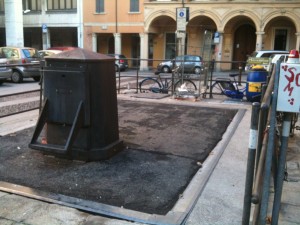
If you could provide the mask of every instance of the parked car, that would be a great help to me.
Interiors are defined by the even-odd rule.
[[[0,58],[0,85],[11,77],[12,71],[12,69],[8,67],[4,66],[7,65],[7,59],[5,58]]]
[[[63,51],[61,50],[40,50],[38,51],[41,57],[43,58],[47,56],[49,56],[60,53]]]
[[[65,51],[77,49],[79,47],[69,46],[58,46],[54,47],[51,47],[46,50],[56,50]]]
[[[270,69],[269,68],[270,58],[273,54],[289,54],[289,52],[288,51],[276,50],[263,50],[259,51],[256,51],[254,52],[248,57],[245,68],[245,71],[247,71],[251,70],[253,66],[258,65],[263,65],[266,70]]]
[[[179,67],[180,71],[183,69],[184,73],[189,73],[200,74],[203,69],[203,61],[201,56],[193,55],[185,55],[181,56],[178,56],[176,57],[172,60],[168,61],[164,61],[159,64],[158,64],[156,72],[155,71],[156,74],[161,73],[170,73],[175,67]]]
[[[32,78],[36,81],[40,81],[40,62],[41,58],[39,54],[37,49],[28,47],[21,47],[23,48],[15,47],[1,47],[0,50],[0,54],[6,57],[7,59],[7,64],[17,64],[14,66],[12,66],[11,80],[15,83],[19,83],[23,81],[23,78]]]
[[[279,60],[283,62],[286,62],[289,56],[289,54],[274,54],[272,55],[271,56],[269,62],[269,64],[267,68],[267,71],[272,71],[272,70],[274,66],[277,62]]]
[[[114,57],[116,59],[115,62],[115,70],[116,72],[121,71],[126,71],[124,70],[128,69],[128,61],[126,57],[124,56],[126,55],[118,54],[107,54],[107,56]]]

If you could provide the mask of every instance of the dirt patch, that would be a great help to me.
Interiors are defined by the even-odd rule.
[[[238,110],[191,107],[193,106],[172,105],[149,103],[134,101],[118,101],[120,139],[122,139],[127,147],[122,151],[108,160],[87,163],[56,158],[43,155],[40,151],[29,149],[28,145],[32,137],[34,127],[11,135],[0,137],[1,146],[0,155],[0,180],[46,191],[84,199],[143,212],[163,215],[170,211],[192,178],[199,168],[199,161],[203,162],[210,152],[221,139],[223,134]]]

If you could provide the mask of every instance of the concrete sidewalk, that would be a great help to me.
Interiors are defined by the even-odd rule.
[[[207,99],[194,102],[192,101],[180,101],[169,98],[164,98],[159,100],[147,99],[142,99],[142,101],[159,101],[167,104],[194,105],[209,107],[239,108],[246,109],[245,114],[237,127],[224,152],[212,173],[201,194],[189,216],[186,220],[186,225],[236,225],[241,224],[242,218],[245,179],[248,149],[248,145],[251,111],[251,104],[238,102],[222,99]],[[48,203],[5,192],[0,192],[0,224],[23,224],[34,225],[47,224],[51,225],[66,224],[77,225],[98,224],[115,225],[140,224],[132,222],[104,217],[95,215],[61,205]],[[299,224],[300,219],[294,214],[287,217],[287,212],[299,212],[300,198],[300,189],[299,156],[299,142],[300,138],[299,131],[296,131],[293,147],[292,146],[294,155],[288,159],[288,169],[293,169],[293,176],[289,176],[293,183],[293,188],[289,187],[288,192],[283,191],[283,201],[288,204],[283,204],[282,212],[279,224]],[[128,95],[119,95],[118,98],[127,99],[134,101],[141,101],[141,99],[133,98]],[[37,119],[35,114],[29,119],[31,122]],[[1,125],[1,130],[6,128]],[[22,127],[21,122],[17,121]],[[25,124],[27,119],[24,119]]]

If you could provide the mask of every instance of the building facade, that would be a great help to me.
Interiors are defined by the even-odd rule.
[[[91,1],[83,1],[83,23],[84,47],[102,53],[123,53],[129,58],[154,59],[170,59],[179,54],[193,54],[200,55],[206,60],[214,59],[218,61],[245,61],[248,55],[254,51],[266,49],[275,50],[282,50],[299,49],[300,41],[300,0],[258,0],[254,1],[238,0],[124,0],[95,0],[91,5]],[[188,20],[184,31],[178,29],[179,16],[177,11],[183,8],[188,9]],[[158,61],[141,61],[141,70],[157,65]],[[229,64],[222,64],[222,69],[230,69],[235,65]]]
[[[13,45],[22,45],[28,47],[34,47],[38,49],[46,49],[53,46],[76,46],[83,47],[82,34],[82,0],[4,0],[0,0],[0,46]],[[23,43],[15,42],[13,37],[20,36],[23,30]]]
[[[171,59],[177,55],[186,54],[194,54],[202,56],[206,62],[213,59],[217,61],[245,61],[248,55],[255,50],[282,50],[299,49],[300,43],[300,0],[178,0],[45,0],[0,0],[0,47],[9,44],[14,44],[15,37],[24,41],[23,45],[40,49],[44,49],[55,46],[74,46],[83,47],[101,53],[122,53],[128,58],[141,60],[130,60],[130,66],[140,66],[141,70],[146,70],[157,65],[162,59]],[[238,66],[238,64],[223,63],[221,69],[231,69]],[[183,14],[186,21],[181,20]]]

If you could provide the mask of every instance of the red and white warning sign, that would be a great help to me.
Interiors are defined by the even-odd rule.
[[[277,111],[290,112],[300,113],[300,69],[299,52],[296,50],[290,50],[289,58],[287,62],[281,64],[279,81],[278,94]]]

